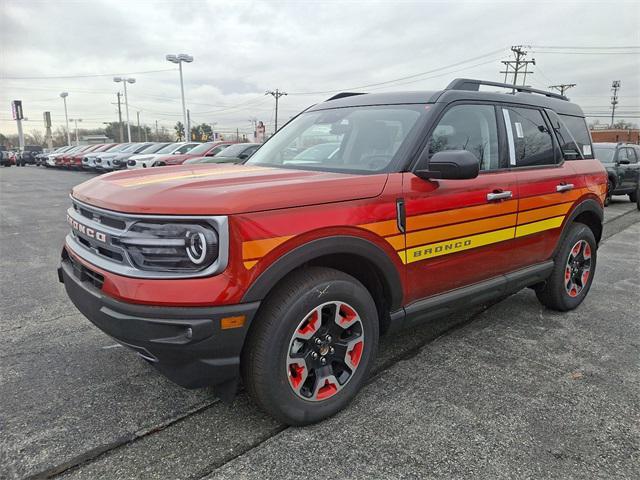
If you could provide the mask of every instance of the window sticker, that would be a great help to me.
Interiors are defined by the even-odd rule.
[[[582,152],[584,156],[588,156],[592,155],[592,150],[591,145],[586,145],[585,143],[582,148]]]
[[[515,125],[517,138],[524,138],[524,135],[522,125],[520,122],[515,122],[514,125]]]

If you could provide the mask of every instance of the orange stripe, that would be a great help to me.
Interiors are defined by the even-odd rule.
[[[566,214],[574,203],[572,202],[567,202],[561,204],[527,211],[519,213],[518,218],[518,223],[519,225]]]
[[[244,265],[247,270],[250,270],[254,266],[256,265],[258,261],[256,260],[254,261],[246,261],[245,260]]]
[[[407,222],[407,230],[410,231],[418,230],[456,223],[479,219],[485,217],[491,217],[511,213],[515,213],[517,209],[517,200],[509,200],[500,203],[481,205],[426,214],[408,217]]]
[[[567,192],[554,193],[543,195],[539,195],[520,199],[520,203],[519,208],[521,212],[527,210],[544,207],[555,204],[574,201],[581,197],[585,193],[585,189],[578,189]]]
[[[454,238],[516,226],[516,214],[510,214],[501,216],[478,220],[437,228],[410,233],[406,234],[406,247],[404,245],[404,239],[402,235],[392,237],[387,239],[396,250],[425,244],[433,243]]]
[[[396,220],[387,220],[389,221],[384,221],[366,224],[360,225],[360,227],[382,236],[391,235],[399,233]]]
[[[293,237],[294,236],[284,236],[280,237],[277,237],[266,239],[243,242],[243,257],[245,260],[257,258],[260,258],[268,253],[279,245]]]

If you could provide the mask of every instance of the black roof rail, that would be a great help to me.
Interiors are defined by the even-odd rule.
[[[568,101],[566,96],[556,93],[545,91],[524,86],[515,85],[497,82],[462,78],[458,78],[453,80],[446,88],[446,90],[456,90],[479,91],[480,85],[499,87],[514,90],[520,92],[541,94],[547,97]]]
[[[365,92],[341,92],[324,101],[330,101],[352,96],[363,95],[367,93]]]

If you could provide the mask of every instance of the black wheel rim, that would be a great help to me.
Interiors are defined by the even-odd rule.
[[[591,246],[584,240],[580,240],[575,243],[570,252],[566,263],[564,276],[565,282],[565,289],[568,295],[573,298],[577,297],[587,285],[589,280],[592,261],[591,258]]]
[[[301,321],[296,328],[289,343],[286,362],[287,377],[291,388],[297,396],[309,401],[324,401],[338,393],[353,377],[361,362],[364,345],[364,329],[360,315],[351,305],[340,301],[330,301],[322,304],[310,311]]]

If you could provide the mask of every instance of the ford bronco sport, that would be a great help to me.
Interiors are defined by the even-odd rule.
[[[542,305],[561,312],[574,309],[585,299],[594,278],[608,177],[602,164],[593,158],[591,141],[581,109],[562,96],[533,89],[459,78],[442,91],[368,94],[340,94],[297,115],[242,165],[193,165],[118,172],[90,180],[72,189],[67,218],[70,228],[63,249],[59,277],[74,304],[97,327],[136,352],[174,382],[189,388],[213,385],[221,399],[233,397],[240,379],[259,406],[284,423],[300,425],[318,421],[342,409],[364,384],[372,366],[380,336],[532,286]],[[334,144],[324,154],[295,159],[297,153],[323,143]],[[480,86],[514,89],[515,94],[480,91]]]

